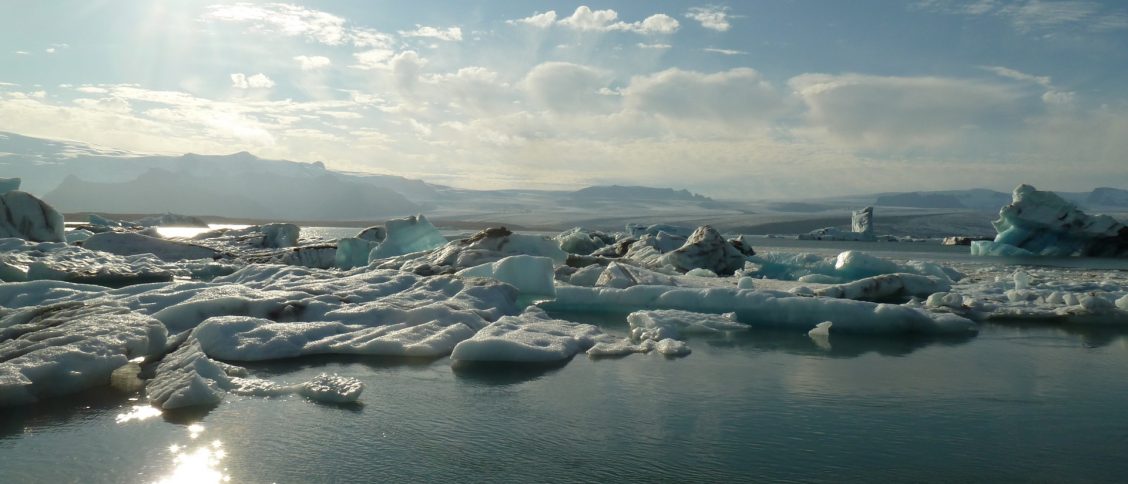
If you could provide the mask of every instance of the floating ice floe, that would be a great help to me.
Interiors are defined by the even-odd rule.
[[[80,303],[65,303],[24,309],[3,317],[0,327],[0,406],[32,403],[43,398],[65,395],[108,384],[112,372],[133,358],[159,355],[164,349],[166,333],[164,326],[151,317],[123,312],[118,308],[101,308]]]
[[[1040,191],[1029,185],[1023,184],[1013,190],[1012,203],[1000,208],[999,219],[992,223],[998,233],[993,242],[972,242],[972,255],[1001,255],[1084,256],[1123,257],[1128,256],[1128,228],[1108,215],[1089,215],[1051,191]]]
[[[65,242],[64,227],[64,220],[62,215],[49,205],[31,194],[16,190],[11,190],[0,194],[0,228],[0,238],[13,237],[38,242]]]
[[[834,320],[838,331],[845,333],[880,334],[964,334],[977,331],[977,325],[969,319],[951,314],[935,314],[906,306],[820,297],[799,297],[785,292],[744,290],[736,288],[681,288],[665,286],[635,286],[624,289],[573,287],[563,286],[557,288],[557,299],[538,304],[551,311],[566,311],[620,313],[648,309],[675,309],[695,312],[716,314],[735,312],[739,321],[752,326],[790,328],[806,331],[822,321]]]
[[[473,337],[458,343],[451,354],[452,360],[464,362],[506,362],[547,363],[564,361],[594,346],[599,340],[614,341],[595,326],[550,318],[544,311],[534,307],[517,316],[505,316],[476,333]]]
[[[83,241],[82,246],[87,249],[125,256],[144,254],[151,254],[167,262],[202,259],[216,259],[222,257],[221,253],[213,249],[193,244],[143,235],[139,233],[121,232],[105,232],[94,235]]]
[[[550,298],[555,296],[553,260],[547,257],[543,257],[524,255],[516,255],[507,257],[492,263],[487,263],[459,271],[457,275],[464,277],[483,277],[495,279],[509,284],[518,289],[523,295],[546,297]]]
[[[561,249],[566,252],[572,254],[588,255],[614,242],[614,238],[602,232],[596,231],[588,231],[579,227],[575,227],[559,234],[553,238],[559,243]]]

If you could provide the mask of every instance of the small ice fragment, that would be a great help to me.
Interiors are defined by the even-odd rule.
[[[1013,276],[1014,281],[1016,290],[1021,290],[1028,289],[1030,284],[1030,279],[1029,275],[1025,272],[1021,270],[1016,270]]]
[[[691,351],[687,344],[683,341],[670,338],[660,340],[653,349],[664,356],[676,357],[689,355]]]
[[[302,385],[298,393],[312,400],[329,403],[347,403],[357,401],[364,388],[364,384],[356,378],[333,375],[323,373]]]
[[[755,278],[745,276],[740,278],[737,285],[738,289],[754,289],[755,285]]]
[[[819,323],[812,329],[808,331],[808,335],[815,343],[818,347],[824,350],[830,350],[831,348],[829,340],[829,332],[833,324],[831,321],[826,321]]]
[[[1122,310],[1128,311],[1128,295],[1126,295],[1116,300],[1115,305]]]

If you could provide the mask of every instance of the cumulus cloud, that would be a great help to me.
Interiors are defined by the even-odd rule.
[[[293,57],[293,59],[298,62],[301,70],[305,71],[309,71],[322,69],[331,65],[331,61],[329,58],[322,56],[312,56],[301,55]]]
[[[399,53],[392,57],[388,64],[393,74],[397,86],[402,90],[409,91],[413,89],[419,80],[421,69],[427,63],[416,52],[410,50]]]
[[[232,83],[232,87],[239,89],[268,89],[274,86],[275,82],[263,73],[260,73],[248,76],[242,73],[234,73],[230,75]]]
[[[593,10],[589,7],[581,5],[570,16],[557,20],[557,15],[555,11],[549,11],[542,13],[537,13],[527,18],[506,21],[511,25],[524,24],[535,26],[541,28],[548,28],[554,24],[580,31],[595,31],[599,32],[618,31],[627,31],[645,35],[658,34],[670,34],[676,32],[680,26],[678,21],[669,15],[659,13],[649,16],[641,21],[631,22],[620,21],[617,11],[611,9]]]
[[[557,14],[554,10],[550,10],[542,13],[538,12],[528,17],[520,19],[508,20],[505,23],[512,25],[523,24],[541,28],[547,28],[551,26],[556,22]]]
[[[609,73],[587,66],[564,62],[547,62],[536,66],[528,73],[522,83],[531,100],[538,105],[554,112],[563,113],[577,113],[603,111],[608,108],[609,102],[606,95],[601,93],[608,85],[610,78]]]
[[[1017,122],[1023,113],[1020,93],[1007,85],[962,79],[931,77],[895,77],[887,76],[806,74],[792,78],[788,83],[806,107],[808,120],[814,127],[824,130],[833,138],[850,146],[868,149],[892,149],[937,148],[953,144],[957,140],[979,134],[986,128],[1002,129]]]
[[[775,119],[784,109],[783,96],[755,70],[748,68],[739,68],[713,73],[704,73],[673,68],[652,74],[633,77],[627,87],[622,90],[625,106],[630,109],[675,120],[714,121],[721,123],[768,123]]]
[[[685,14],[687,18],[698,21],[704,28],[721,32],[727,31],[732,27],[728,20],[728,7],[708,6],[703,7],[693,7]]]
[[[462,33],[461,28],[456,26],[443,29],[427,26],[417,25],[415,30],[409,31],[399,31],[399,34],[404,37],[412,37],[433,38],[446,41],[462,41]]]

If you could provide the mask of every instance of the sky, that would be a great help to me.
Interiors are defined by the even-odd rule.
[[[142,153],[229,153],[247,150],[261,157],[322,162],[332,169],[401,175],[459,187],[561,189],[611,183],[685,188],[721,198],[796,198],[877,192],[981,187],[1008,190],[1021,182],[1056,191],[1128,186],[1128,3],[1079,0],[745,1],[724,3],[611,1],[595,3],[342,0],[294,3],[175,0],[55,0],[0,3],[0,131],[79,141]]]

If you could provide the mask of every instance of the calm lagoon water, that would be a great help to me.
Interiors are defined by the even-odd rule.
[[[450,359],[425,360],[325,357],[250,365],[253,374],[281,382],[300,382],[324,372],[357,377],[367,384],[359,405],[323,405],[300,398],[232,398],[212,409],[161,413],[139,403],[136,396],[107,389],[0,412],[0,482],[468,482],[832,482],[889,480],[899,482],[1122,482],[1128,478],[1128,329],[984,324],[977,337],[949,340],[830,337],[830,347],[821,347],[804,334],[758,331],[688,339],[693,354],[676,360],[648,354],[594,361],[582,355],[559,367],[451,368]],[[967,249],[878,244],[870,251],[931,259],[962,258]],[[601,324],[607,331],[626,334],[624,317],[556,314],[565,319]],[[810,247],[789,241],[778,249],[834,252],[852,247],[822,243]],[[1115,269],[1120,262],[1086,261],[1090,268]]]
[[[176,412],[159,415],[108,389],[33,407],[6,409],[0,420],[0,474],[5,482],[204,482],[207,477],[227,477],[232,482],[563,482],[932,481],[1123,481],[1128,474],[1128,420],[1123,413],[1128,397],[1128,341],[1124,332],[987,325],[976,338],[947,341],[831,338],[830,349],[821,348],[804,335],[760,331],[688,340],[694,353],[680,360],[645,354],[599,361],[580,356],[562,367],[452,370],[448,359],[421,361],[345,358],[316,358],[250,366],[255,374],[281,381],[300,381],[324,371],[354,376],[367,382],[361,405],[320,405],[300,398],[234,398],[209,411]],[[614,331],[627,329],[617,318],[559,315],[599,323]]]

